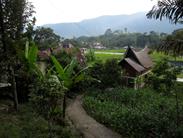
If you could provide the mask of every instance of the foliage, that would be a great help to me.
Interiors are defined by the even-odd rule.
[[[95,61],[96,57],[95,56],[95,51],[93,49],[89,49],[89,50],[85,55],[87,59],[87,62],[91,62]]]
[[[85,76],[83,72],[89,67],[84,68],[78,72],[76,72],[75,73],[74,68],[77,64],[76,60],[74,59],[72,60],[70,64],[68,64],[64,69],[57,59],[53,56],[51,56],[51,59],[54,65],[57,75],[59,79],[59,80],[63,82],[63,86],[68,89],[67,90],[65,94],[64,93],[63,106],[63,118],[65,118],[66,102],[66,95],[68,91],[69,91],[76,85],[80,82],[84,80],[86,76]]]
[[[22,104],[24,105],[20,105],[20,111],[16,113],[14,112],[8,113],[10,112],[5,111],[1,112],[0,117],[0,123],[1,121],[0,130],[0,137],[3,138],[45,138],[49,138],[49,135],[48,122],[42,117],[35,112],[34,107],[36,107],[37,106],[32,107],[30,104]],[[54,137],[63,138],[69,138],[74,137],[74,134],[72,134],[67,125],[64,129],[62,126],[54,124],[53,127],[53,133]]]
[[[174,57],[170,55],[165,54],[164,52],[154,51],[150,54],[150,55],[152,59],[155,63],[160,61],[164,59],[168,60],[169,61],[183,61],[183,58],[181,57]]]
[[[0,54],[8,56],[7,58],[10,59],[14,58],[16,55],[17,50],[22,48],[23,49],[22,41],[24,36],[24,30],[27,26],[27,24],[31,24],[31,22],[36,19],[33,19],[32,17],[34,13],[34,9],[33,5],[25,0],[1,0],[0,5],[0,32],[1,30],[0,37],[0,49],[3,49],[3,53]]]
[[[88,74],[94,78],[98,80],[100,80],[101,83],[95,82],[93,82],[92,86],[95,87],[101,88],[114,87],[120,84],[121,76],[121,70],[118,64],[118,60],[114,59],[110,59],[108,60],[104,63],[103,63],[100,61],[96,62],[89,70]]]
[[[55,54],[54,55],[59,62],[63,67],[65,67],[72,61],[73,55],[71,54],[69,54],[64,50],[60,51],[59,53]]]
[[[34,42],[35,40],[36,46],[37,44],[40,49],[45,49],[49,48],[58,47],[60,43],[60,36],[54,33],[52,29],[50,28],[38,27],[35,31]]]
[[[159,92],[163,92],[167,94],[170,94],[172,90],[174,87],[174,86],[176,79],[177,76],[180,72],[181,71],[177,68],[170,66],[166,60],[165,59],[160,61],[154,66],[154,67],[151,74],[150,73],[148,77],[147,78],[147,84],[151,87]]]
[[[61,100],[63,97],[65,90],[62,83],[58,80],[57,76],[53,75],[49,75],[51,76],[46,76],[43,80],[39,80],[35,81],[35,83],[32,87],[32,92],[30,95],[31,100],[35,106],[35,107],[39,113],[43,115],[45,118],[50,119],[50,118],[55,119],[53,118],[61,113],[60,109],[61,101]]]
[[[95,52],[104,52],[117,53],[123,53],[127,50],[123,49],[104,49],[100,50],[95,50]]]
[[[53,124],[54,124],[56,120],[60,119],[61,115],[61,109],[60,107],[61,103],[60,103],[62,98],[64,95],[65,89],[63,85],[62,81],[60,81],[56,75],[52,75],[50,70],[44,74],[38,66],[36,62],[37,60],[37,47],[35,47],[35,45],[29,48],[29,46],[27,43],[25,53],[25,57],[27,64],[28,67],[32,74],[33,75],[35,75],[36,79],[34,79],[35,81],[35,83],[32,88],[32,92],[30,94],[31,100],[32,102],[35,106],[39,114],[44,116],[48,121],[48,124],[49,134],[51,138],[53,134]]]
[[[183,10],[182,12],[183,6],[183,1],[181,0],[159,0],[157,4],[158,5],[153,6],[152,10],[149,11],[147,15],[148,18],[153,18],[162,20],[164,16],[165,17],[168,18],[171,22],[176,23],[181,22],[183,17]]]
[[[37,62],[36,64],[37,60],[38,50],[37,46],[33,43],[29,44],[28,40],[26,43],[25,50],[25,63],[27,67],[27,70],[34,75],[37,75],[35,76],[42,80],[43,78],[44,80],[44,75],[43,73],[38,66]]]
[[[162,20],[164,16],[165,17],[168,18],[170,21],[176,24],[177,23],[183,23],[182,21],[183,17],[183,1],[181,0],[159,0],[156,6],[155,5],[152,9],[147,15],[148,18],[153,18]],[[172,55],[176,57],[178,56],[182,56],[183,52],[183,48],[182,33],[182,29],[176,31],[171,35],[167,36],[165,40],[163,41],[158,49],[161,51],[166,52],[164,53],[168,54]]]
[[[8,76],[7,75],[8,80],[12,85],[12,87],[11,92],[12,90],[14,99],[14,104],[17,111],[18,109],[18,103],[17,92],[15,75],[20,66],[21,63],[18,58],[18,52],[23,49],[24,35],[24,31],[28,24],[33,21],[32,17],[34,12],[33,8],[34,9],[33,5],[26,0],[1,0],[0,3],[0,51],[1,59],[4,63],[5,61],[5,66],[7,67],[5,71]]]
[[[183,29],[177,29],[179,30],[175,30],[172,34],[167,36],[162,42],[158,48],[158,51],[161,51],[165,53],[166,54],[167,54],[171,55],[175,57],[179,57],[180,55],[180,58],[183,54]]]
[[[91,48],[96,42],[100,43],[104,46],[109,49],[113,48],[120,49],[126,46],[131,46],[136,47],[143,48],[147,45],[154,48],[155,47],[160,43],[161,39],[165,37],[166,35],[167,34],[161,35],[164,33],[159,33],[152,31],[151,31],[148,33],[124,33],[120,30],[118,30],[111,32],[108,29],[107,32],[109,31],[109,35],[104,34],[99,36],[93,37],[79,37],[77,40],[79,44],[83,47]]]
[[[83,105],[87,112],[98,121],[122,134],[123,137],[183,137],[183,127],[181,122],[179,127],[177,127],[176,122],[176,117],[177,115],[175,111],[176,109],[176,102],[170,97],[166,97],[154,92],[154,91],[147,89],[136,90],[130,89],[115,88],[111,91],[99,91],[95,89],[94,91],[87,94],[84,98]],[[181,103],[179,113],[181,117],[183,114],[183,104],[181,101],[180,105]]]
[[[118,60],[122,59],[123,56],[121,55],[112,54],[108,54],[104,53],[105,54],[101,53],[95,53],[96,60],[101,61],[104,63],[108,60],[110,60],[114,59]]]

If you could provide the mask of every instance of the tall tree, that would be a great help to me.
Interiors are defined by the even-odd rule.
[[[60,36],[54,33],[54,31],[50,28],[40,27],[36,29],[35,32],[34,40],[35,42],[39,47],[39,48],[44,49],[55,47],[59,45],[60,41]]]
[[[147,17],[149,18],[153,18],[162,20],[164,18],[162,17],[168,18],[171,22],[175,23],[182,22],[183,16],[183,0],[159,0],[157,4],[158,5],[153,6],[153,8],[147,13]]]
[[[153,18],[162,20],[163,18],[164,17],[168,19],[173,23],[183,23],[183,0],[159,0],[157,4],[147,13],[147,17],[149,18]],[[159,50],[160,50],[168,54],[172,54],[175,56],[182,56],[183,50],[183,45],[182,36],[181,38],[182,32],[180,31],[177,32],[169,36],[164,40],[159,48]]]
[[[1,59],[7,64],[9,77],[12,85],[12,91],[14,95],[15,108],[18,109],[18,102],[16,89],[15,72],[15,68],[17,61],[17,57],[16,52],[17,46],[20,46],[20,43],[23,37],[23,32],[27,25],[32,19],[30,18],[34,12],[33,9],[34,8],[33,5],[26,0],[0,0],[0,49],[2,49],[1,53],[0,54],[2,56]]]

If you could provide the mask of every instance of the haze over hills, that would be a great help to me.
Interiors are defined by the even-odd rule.
[[[171,33],[173,30],[178,29],[183,27],[183,25],[176,25],[172,24],[167,20],[162,20],[162,21],[151,19],[147,19],[146,14],[145,12],[139,12],[141,13],[137,13],[130,15],[115,15],[96,17],[98,18],[84,20],[80,22],[63,23],[51,24],[43,25],[44,27],[48,27],[52,28],[55,32],[56,33],[63,37],[68,38],[83,36],[95,36],[99,35],[104,34],[105,31],[110,28],[114,31],[120,29],[120,30],[124,30],[124,28],[127,28],[128,32],[140,32],[142,33],[152,31],[160,32]]]

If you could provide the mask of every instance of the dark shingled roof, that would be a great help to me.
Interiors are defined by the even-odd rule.
[[[137,52],[130,47],[128,47],[128,48],[125,54],[124,53],[124,58],[121,60],[119,64],[123,66],[125,62],[126,63],[127,63],[138,72],[145,72],[150,69],[153,65],[153,63],[149,55],[148,56],[149,50],[150,49],[146,47],[142,50],[138,52]]]
[[[142,66],[148,69],[148,68],[152,67],[153,63],[151,59],[148,54],[148,53],[145,52],[147,51],[143,51],[143,50],[139,52],[135,52],[135,54],[138,60]]]
[[[145,68],[132,60],[129,58],[125,58],[124,61],[125,61],[138,72],[142,72],[145,71]]]

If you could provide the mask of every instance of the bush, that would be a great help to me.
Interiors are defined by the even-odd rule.
[[[97,87],[102,89],[106,88],[115,87],[119,85],[120,85],[121,81],[121,70],[118,64],[118,60],[114,59],[110,59],[108,60],[104,63],[103,63],[99,61],[94,64],[93,67],[90,68],[89,72],[89,76],[91,76],[96,79],[101,81],[101,83],[96,82],[98,81],[92,83],[93,88],[94,87]]]
[[[146,80],[147,85],[149,86],[155,90],[159,92],[162,92],[166,94],[170,94],[172,90],[174,87],[176,81],[176,77],[179,72],[180,74],[180,69],[174,67],[169,64],[168,64],[167,60],[164,59],[160,61],[156,63],[156,64],[152,70],[152,73],[149,74]]]
[[[132,89],[125,89],[117,88],[112,91],[108,91],[100,92],[96,91],[91,93],[84,97],[84,102],[83,104],[86,111],[98,121],[114,129],[121,134],[126,137],[178,137],[183,136],[183,127],[182,122],[177,128],[176,119],[177,115],[176,110],[176,103],[174,99],[160,95],[151,90],[147,89],[139,90],[136,91]],[[183,104],[181,102],[179,113],[182,117],[183,113]]]
[[[46,120],[37,114],[32,107],[28,104],[20,105],[20,111],[15,113],[16,112],[7,113],[9,112],[1,112],[0,117],[0,123],[1,121],[0,130],[0,138],[49,138],[49,133],[48,124],[47,120]],[[65,126],[65,127],[57,125],[53,125],[53,129],[52,127],[53,133],[53,137],[56,138],[69,138],[73,137],[73,135],[69,129],[68,126]]]
[[[34,85],[32,87],[32,91],[30,94],[31,102],[35,105],[35,109],[42,115],[46,118],[49,119],[53,115],[51,114],[56,114],[53,112],[58,112],[59,114],[61,113],[61,109],[60,107],[61,103],[61,99],[63,98],[65,90],[62,83],[58,80],[57,76],[53,75],[49,76],[44,78],[46,79],[40,80],[36,80]],[[59,116],[61,116],[60,114]]]

